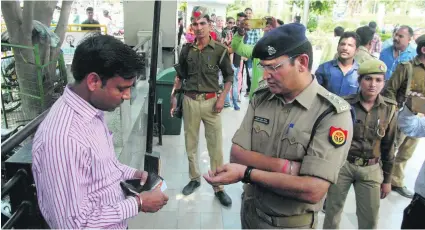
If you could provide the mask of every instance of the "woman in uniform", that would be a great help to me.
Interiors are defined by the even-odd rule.
[[[355,111],[353,140],[347,157],[347,161],[340,171],[337,183],[333,185],[329,188],[326,204],[326,214],[323,229],[334,229],[339,228],[339,224],[341,219],[341,215],[347,195],[352,184],[354,187],[356,199],[356,212],[358,219],[358,229],[376,229],[377,227],[379,213],[380,199],[384,199],[391,190],[391,176],[394,158],[394,142],[396,134],[397,109],[396,102],[380,95],[380,93],[385,84],[385,75],[387,68],[385,64],[379,60],[372,60],[361,64],[358,70],[359,77],[358,80],[360,87],[358,93],[344,98],[347,102],[349,102]]]

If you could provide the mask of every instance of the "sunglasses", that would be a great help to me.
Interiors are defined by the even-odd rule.
[[[204,26],[208,23],[206,22],[195,23],[197,22],[193,23],[192,22],[192,26],[198,26],[199,25]]]

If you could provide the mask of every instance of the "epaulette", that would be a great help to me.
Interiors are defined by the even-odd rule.
[[[349,104],[353,103],[351,102],[357,98],[357,94],[352,94],[350,95],[349,95],[341,97],[343,99],[349,103]]]
[[[261,81],[260,80],[257,88],[253,93],[253,94],[257,94],[264,91],[269,89],[267,82],[268,81],[262,80]]]
[[[221,47],[222,47],[222,48],[227,50],[227,47],[223,44],[220,42],[214,40],[215,45],[217,45]]]
[[[392,105],[396,105],[397,107],[398,104],[395,100],[388,98],[384,96],[381,96],[385,102]]]
[[[332,93],[331,93],[324,88],[323,87],[319,87],[318,92],[318,94],[324,98],[335,108],[336,112],[336,113],[340,113],[344,112],[349,111],[351,107],[349,103],[340,97]]]
[[[270,96],[270,93],[268,85],[266,81],[265,80],[261,80],[259,83],[259,85],[255,91],[253,93],[251,100],[251,102],[254,106],[259,104],[267,98],[271,97]]]

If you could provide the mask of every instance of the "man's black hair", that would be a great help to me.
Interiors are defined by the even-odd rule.
[[[248,10],[251,10],[249,11],[253,12],[252,8],[248,7],[246,8],[245,8],[244,12]]]
[[[360,44],[361,46],[365,46],[371,42],[374,36],[375,32],[373,29],[368,26],[362,26],[364,27],[359,27],[356,31],[356,32],[360,39]]]
[[[403,25],[399,27],[398,30],[403,29],[407,29],[410,36],[413,37],[414,36],[414,32],[412,28],[411,27],[406,25]]]
[[[425,41],[421,41],[421,43],[420,41],[418,45],[417,43],[417,49],[416,47],[417,55],[420,56],[425,56],[425,53],[422,53],[421,49],[424,47],[425,47]]]
[[[341,43],[342,39],[351,38],[355,39],[356,43],[356,48],[358,48],[359,47],[361,42],[360,39],[359,34],[358,36],[356,32],[348,31],[349,32],[344,32],[340,38],[338,44],[339,45]]]
[[[377,27],[377,23],[374,21],[370,21],[372,22],[369,22],[368,26],[373,30],[375,31]]]
[[[289,57],[298,56],[296,55],[306,54],[309,58],[308,68],[310,72],[312,70],[313,60],[313,51],[311,43],[308,40],[307,42],[285,54],[286,55]],[[293,66],[294,62],[295,58],[294,58],[290,61]]]
[[[343,27],[339,26],[338,26],[334,28],[334,35],[336,36],[340,36],[338,37],[342,36],[343,32],[344,34],[345,29]]]
[[[89,11],[94,11],[93,7],[88,7],[86,10],[86,12]]]
[[[101,35],[96,33],[83,39],[77,47],[75,51],[71,69],[73,76],[77,83],[81,82],[87,75],[93,72],[97,73],[104,84],[105,84],[108,79],[119,76],[125,79],[131,79],[139,75],[142,71],[144,64],[142,58],[132,49],[127,45],[110,35]]]
[[[230,21],[231,20],[236,20],[232,17],[230,16],[226,18],[226,22]]]
[[[212,18],[212,16],[216,16],[215,12],[214,14],[213,12],[211,15]]]
[[[295,16],[295,19],[296,23],[300,23],[301,21],[301,16]]]
[[[243,12],[239,12],[238,14],[237,12],[237,17],[247,17],[247,15]]]
[[[273,19],[270,17],[265,17],[266,23],[266,25],[272,25],[273,23]]]
[[[280,26],[283,25],[284,25],[284,23],[281,19],[277,19],[277,21]]]

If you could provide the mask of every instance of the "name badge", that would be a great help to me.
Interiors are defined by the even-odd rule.
[[[269,123],[269,119],[257,116],[254,116],[254,121],[268,125]]]

